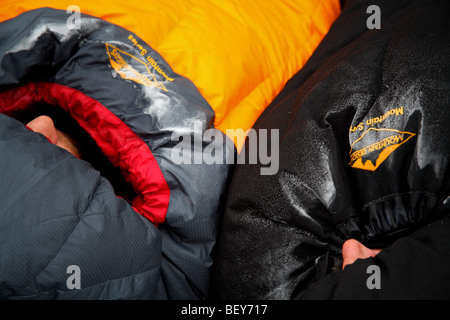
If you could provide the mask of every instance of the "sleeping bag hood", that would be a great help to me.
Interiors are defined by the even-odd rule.
[[[244,141],[245,133],[293,75],[304,65],[340,13],[340,0],[286,0],[278,2],[228,0],[224,1],[162,0],[149,1],[89,0],[70,1],[66,0],[3,0],[0,5],[0,248],[0,299],[202,299],[208,297],[211,266],[231,168]],[[52,144],[45,136],[28,130],[25,119],[50,109],[63,111],[86,133],[110,165],[120,171],[118,184],[125,184],[126,196],[116,190],[117,175],[107,176],[87,158],[97,158],[90,153],[80,159]],[[63,121],[59,130],[67,129],[68,123]]]
[[[208,295],[209,273],[212,262],[211,253],[214,246],[229,167],[224,160],[217,164],[195,164],[190,162],[210,144],[201,136],[207,129],[214,130],[218,145],[233,149],[221,132],[213,128],[214,112],[190,80],[175,73],[160,55],[133,33],[101,19],[82,14],[78,28],[67,27],[68,16],[65,11],[43,8],[26,12],[0,25],[0,203],[0,298],[79,299],[201,299]],[[110,183],[87,162],[50,143],[43,135],[33,132],[15,118],[43,104],[63,109],[92,137],[103,153],[134,189],[135,197],[127,200],[117,196]],[[174,151],[180,142],[191,153],[187,162],[174,161]]]
[[[260,165],[238,164],[235,169],[229,190],[215,268],[215,295],[226,299],[448,299],[450,295],[450,39],[449,2],[440,0],[390,1],[370,1],[350,0],[345,2],[342,13],[305,66],[287,84],[282,92],[264,112],[255,125],[256,130],[279,130],[279,171],[274,175],[260,175]],[[383,249],[375,257],[360,259],[342,269],[342,246],[347,239],[355,239],[371,249]],[[251,145],[249,136],[244,150],[248,151]]]

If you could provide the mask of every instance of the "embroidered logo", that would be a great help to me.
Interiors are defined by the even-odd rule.
[[[379,129],[371,128],[364,132],[362,136],[352,144],[350,152],[350,158],[351,160],[349,164],[353,167],[365,170],[374,171],[399,147],[410,139],[416,134],[413,133],[400,131],[392,129]]]
[[[356,126],[350,128],[350,133],[354,133],[363,132],[351,145],[350,152],[349,151],[350,159],[349,165],[354,168],[371,171],[377,170],[382,163],[398,148],[417,134],[413,133],[394,129],[376,128],[374,126],[382,123],[389,117],[403,116],[403,107],[391,109],[382,116],[372,118],[360,123]]]
[[[156,77],[150,72],[149,67],[145,62],[130,54],[125,52],[110,44],[105,43],[107,52],[109,57],[110,63],[114,70],[124,79],[130,80],[138,83],[145,86],[150,87],[156,87],[162,90],[167,91],[165,87],[161,82],[157,81]]]

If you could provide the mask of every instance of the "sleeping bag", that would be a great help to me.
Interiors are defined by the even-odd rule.
[[[163,72],[152,55],[144,52],[144,43],[159,53],[175,72],[191,80],[214,111],[214,126],[225,133],[227,129],[239,129],[239,132],[229,134],[231,140],[234,140],[239,151],[242,146],[246,130],[250,129],[258,117],[280,91],[288,80],[304,65],[340,13],[340,0],[287,0],[279,1],[275,4],[267,1],[214,0],[200,1],[195,0],[155,1],[148,2],[136,1],[102,0],[97,1],[81,0],[74,3],[68,0],[25,0],[18,2],[14,0],[6,0],[1,3],[0,21],[13,18],[23,12],[43,7],[49,7],[65,11],[68,25],[77,26],[76,11],[97,17],[126,29],[138,37],[127,41],[138,55],[133,56],[149,66],[150,70],[155,69],[157,77],[170,82],[170,77],[165,77]]]
[[[269,8],[258,1],[249,1],[241,4],[236,1],[154,1],[150,3],[113,1],[77,1],[77,7],[70,1],[2,1],[0,8],[0,148],[0,299],[204,299],[209,296],[210,276],[215,245],[230,173],[239,145],[234,136],[226,137],[226,129],[248,129],[293,73],[302,67],[340,12],[339,1],[285,1]],[[79,144],[92,144],[116,171],[110,176],[85,158],[76,157],[25,125],[32,115],[38,115],[45,110],[62,111],[65,120],[59,124],[61,131],[72,125],[87,135]],[[204,161],[204,154],[211,156],[213,161]]]
[[[260,175],[262,165],[238,164],[233,175],[227,201],[214,272],[216,297],[227,299],[450,299],[450,112],[450,23],[447,17],[450,3],[442,0],[366,1],[346,0],[340,16],[306,65],[287,84],[281,93],[262,114],[255,125],[255,130],[279,130],[279,171],[273,175]],[[355,239],[371,249],[382,249],[376,256],[358,260],[342,269],[342,246],[347,239]],[[248,150],[252,142],[248,139],[243,150]]]
[[[221,164],[204,166],[172,162],[171,151],[178,143],[172,137],[194,134],[194,121],[203,130],[210,128],[214,113],[189,80],[175,74],[156,52],[149,47],[144,47],[172,81],[159,84],[159,78],[145,76],[146,67],[133,58],[129,32],[95,17],[84,17],[81,33],[66,28],[67,13],[50,9],[37,9],[1,24],[1,88],[0,98],[1,120],[2,179],[0,294],[2,298],[58,298],[97,299],[148,298],[157,299],[204,298],[207,293],[211,251],[214,245],[221,201],[225,189],[229,165]],[[69,113],[95,141],[114,166],[118,168],[137,194],[133,199],[118,198],[110,183],[90,165],[49,142],[46,138],[31,131],[15,118],[29,110],[38,108],[42,104],[58,107]],[[79,269],[80,287],[73,290],[66,283],[71,275],[66,271],[71,265]]]

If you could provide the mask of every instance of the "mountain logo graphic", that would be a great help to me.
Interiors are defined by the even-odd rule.
[[[105,43],[108,55],[109,55],[110,63],[114,70],[124,79],[130,80],[138,83],[148,87],[156,87],[165,91],[168,91],[165,87],[161,82],[157,81],[154,75],[150,71],[147,64],[139,59],[130,54],[123,51],[107,43]]]
[[[415,133],[398,131],[393,129],[382,129],[370,128],[363,133],[361,137],[356,140],[352,145],[349,153],[350,155],[350,161],[349,165],[355,168],[371,171],[375,171],[396,149],[416,135]]]

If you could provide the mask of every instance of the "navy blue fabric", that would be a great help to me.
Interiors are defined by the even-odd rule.
[[[0,297],[5,298],[45,298],[116,299],[139,298],[166,299],[203,299],[208,297],[212,256],[223,208],[223,201],[230,165],[224,164],[207,164],[174,163],[171,152],[178,143],[173,137],[191,137],[192,145],[200,145],[200,149],[193,148],[192,160],[209,145],[209,141],[201,141],[204,130],[213,129],[214,112],[191,81],[175,73],[160,55],[136,35],[118,26],[87,15],[82,15],[80,29],[67,29],[67,12],[45,8],[27,12],[0,24],[0,91],[21,87],[31,82],[49,82],[75,89],[100,103],[121,120],[149,147],[171,191],[165,222],[156,228],[132,209],[127,202],[116,197],[108,182],[87,164],[54,146],[12,119],[1,116],[1,155],[0,185],[2,204],[0,211],[1,228]],[[129,77],[125,79],[114,67],[110,55],[111,46],[119,50],[132,68],[157,84],[148,86]],[[82,282],[80,290],[67,290],[65,269],[70,265],[78,265],[81,270]],[[150,65],[146,66],[131,57],[141,57],[142,50],[133,44],[131,38],[138,41],[165,72],[167,80]],[[224,148],[233,148],[222,133],[215,131]]]
[[[164,287],[160,278],[161,268],[161,235],[151,222],[137,214],[125,200],[116,197],[109,182],[88,164],[55,145],[50,144],[46,138],[29,130],[21,123],[0,113],[1,184],[3,188],[0,197],[2,203],[0,229],[0,297],[5,298],[67,299],[72,297],[105,299],[114,298],[137,298],[146,299],[166,298]],[[70,291],[65,283],[71,274],[66,272],[70,265],[77,265],[80,269],[81,289]],[[136,283],[133,287],[128,286],[129,282]]]

